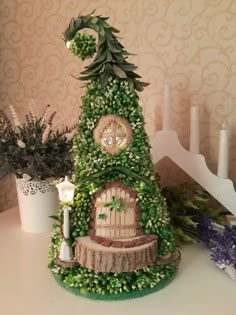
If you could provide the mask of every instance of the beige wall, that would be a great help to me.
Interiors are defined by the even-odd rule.
[[[48,102],[57,112],[58,125],[73,124],[79,115],[80,97],[83,92],[80,88],[80,83],[71,77],[72,73],[76,77],[85,65],[70,54],[65,47],[61,37],[71,17],[75,17],[80,13],[85,14],[96,9],[96,13],[111,17],[109,22],[121,31],[122,42],[129,51],[138,54],[130,59],[139,66],[138,71],[150,84],[140,96],[144,111],[147,133],[152,138],[157,130],[161,128],[161,120],[163,104],[163,88],[166,78],[171,82],[173,98],[173,123],[183,145],[188,148],[189,128],[189,109],[191,105],[199,105],[201,110],[201,152],[205,155],[210,169],[216,171],[217,162],[218,132],[223,120],[227,120],[231,132],[230,155],[230,179],[236,179],[236,42],[236,1],[230,0],[92,0],[66,0],[30,0],[26,1],[0,0],[0,108],[7,109],[8,104],[13,104],[20,112],[22,117],[26,111],[29,99],[34,98],[38,105],[39,113]],[[162,161],[158,168],[164,182],[168,184],[182,182],[188,178],[169,161]],[[5,188],[1,181],[1,190]],[[0,196],[3,201],[3,191]]]

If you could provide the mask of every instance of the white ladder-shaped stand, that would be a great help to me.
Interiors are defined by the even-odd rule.
[[[200,154],[195,154],[188,151],[180,144],[177,134],[174,130],[162,130],[157,132],[152,143],[152,149],[151,151],[154,164],[158,163],[160,160],[166,156],[174,162],[199,184],[228,210],[236,217],[236,194],[233,183],[230,179],[221,178],[212,173],[208,168],[206,164],[205,157]]]

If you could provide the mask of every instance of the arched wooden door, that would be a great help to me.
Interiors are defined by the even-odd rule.
[[[127,187],[123,185],[110,185],[112,186],[105,189],[96,197],[95,204],[95,236],[99,236],[112,239],[123,239],[130,238],[136,236],[137,225],[136,222],[136,199],[135,201],[136,194]],[[107,205],[117,199],[121,204],[120,210],[118,210]]]

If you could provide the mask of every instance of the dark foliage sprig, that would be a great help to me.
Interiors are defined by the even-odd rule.
[[[201,190],[195,185],[186,185],[188,184],[171,187],[167,187],[163,188],[162,192],[166,199],[167,204],[173,226],[175,230],[176,237],[177,243],[181,244],[183,242],[195,242],[200,240],[200,236],[197,230],[197,226],[203,214],[205,214],[219,223],[225,223],[225,215],[221,208],[215,208],[211,206],[211,198],[209,194],[205,191]]]
[[[23,124],[13,127],[7,115],[2,110],[0,113],[0,176],[2,177],[10,173],[14,173],[17,177],[21,177],[25,174],[27,174],[34,179],[46,179],[52,177],[62,177],[72,172],[72,158],[71,154],[72,146],[72,138],[70,137],[71,129],[67,128],[61,131],[53,129],[53,125],[52,125],[56,112],[53,112],[47,119],[47,115],[50,105],[47,105],[41,116],[35,116],[30,112],[25,115],[25,121]]]
[[[8,149],[10,143],[15,143],[15,134],[12,127],[10,120],[5,113],[1,110],[0,111],[0,178],[1,178],[7,175],[9,171],[9,166],[8,162],[4,157],[4,156]]]
[[[107,84],[110,76],[127,80],[131,88],[141,92],[148,84],[139,80],[142,77],[133,71],[138,68],[133,64],[128,62],[127,59],[131,54],[127,52],[119,41],[116,35],[119,31],[107,23],[108,18],[100,16],[94,16],[92,11],[92,13],[85,16],[78,16],[76,19],[72,18],[69,25],[64,34],[65,41],[66,43],[71,42],[69,46],[73,53],[75,53],[75,47],[74,42],[76,39],[76,55],[82,56],[82,60],[87,57],[91,57],[95,51],[92,38],[90,41],[84,42],[85,35],[78,36],[76,33],[85,28],[91,29],[98,33],[97,55],[91,64],[85,67],[85,71],[80,73],[84,76],[79,77],[80,80],[89,80],[97,78],[101,78],[100,88],[104,88]],[[82,41],[82,45],[80,45],[80,41]]]

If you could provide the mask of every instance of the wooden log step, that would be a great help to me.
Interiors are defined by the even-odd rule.
[[[163,257],[156,260],[156,264],[159,265],[165,265],[171,262],[173,262],[175,266],[178,266],[180,262],[181,258],[181,252],[178,250],[177,249],[174,253],[170,253],[164,256]]]
[[[137,270],[143,268],[156,261],[157,253],[157,240],[154,240],[148,243],[142,245],[129,248],[125,248],[105,247],[92,241],[89,236],[77,238],[76,253],[75,253],[77,261],[82,265],[90,269],[103,272],[125,272]]]

